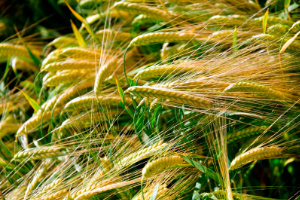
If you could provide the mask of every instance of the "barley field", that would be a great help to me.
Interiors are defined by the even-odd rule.
[[[300,200],[300,0],[82,0],[33,0],[15,1],[1,0],[0,6],[0,200],[211,200],[215,199],[238,200]]]

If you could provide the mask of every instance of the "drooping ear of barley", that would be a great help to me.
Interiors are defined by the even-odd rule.
[[[220,15],[216,15],[212,17],[207,21],[208,26],[209,25],[224,26],[236,27],[234,26],[240,26],[245,22],[243,21],[247,19],[245,18],[247,17],[243,16],[234,17],[234,15],[226,16]]]
[[[51,147],[41,147],[33,149],[27,149],[23,151],[21,151],[16,154],[15,155],[13,159],[16,160],[21,160],[25,159],[34,160],[38,160],[50,157],[54,157],[62,155],[66,152],[66,148],[59,147],[53,146],[49,146]]]
[[[39,168],[35,174],[31,181],[27,187],[25,194],[24,200],[25,198],[26,200],[28,196],[34,188],[35,188],[37,184],[43,176],[47,170],[48,167],[51,163],[51,159],[49,159],[45,161]]]
[[[87,73],[80,70],[76,70],[78,71],[71,71],[64,73],[62,73],[54,75],[46,80],[44,83],[44,86],[50,87],[54,87],[57,86],[62,83],[69,82],[76,80],[83,76],[88,76],[88,78],[92,78],[94,75],[93,73],[87,74]]]
[[[136,14],[142,14],[146,15],[155,19],[159,19],[167,22],[171,20],[173,16],[169,13],[166,13],[165,11],[157,9],[152,7],[146,6],[139,4],[124,2],[116,2],[111,8],[111,10],[115,9],[117,10],[121,10],[125,11],[129,13]]]
[[[293,23],[292,21],[286,20],[278,17],[268,16],[268,25],[274,25],[279,24],[288,25],[292,25]],[[251,20],[254,23],[256,23],[260,25],[262,23],[264,16],[260,16],[262,17],[258,17]]]
[[[94,90],[95,95],[97,95],[101,93],[102,89],[103,85],[102,87],[104,81],[118,66],[116,60],[112,60],[106,64],[100,67],[100,68],[97,74],[95,79]]]
[[[286,34],[287,30],[288,30],[288,26],[286,26],[279,24],[275,24],[277,25],[270,26],[267,31],[269,33],[267,34],[276,35],[282,35]]]
[[[57,56],[60,58],[70,58],[87,60],[91,60],[96,61],[100,58],[102,57],[108,60],[116,57],[111,54],[110,55],[110,50],[89,49],[88,49],[80,47],[70,47],[68,48],[62,49],[62,50],[57,52]],[[48,61],[47,65],[49,63]]]
[[[93,95],[87,95],[85,96],[81,96],[74,99],[67,103],[64,108],[65,111],[71,111],[75,109],[75,110],[90,108],[94,106],[94,107],[98,107],[98,103],[102,105],[103,106],[118,106],[121,101],[121,98],[122,97],[113,95],[109,96],[97,96],[97,97]],[[131,104],[131,99],[127,97],[125,99],[126,104]]]
[[[16,134],[16,137],[18,137],[24,134],[27,134],[35,128],[36,128],[42,123],[44,123],[53,117],[54,117],[60,114],[60,109],[57,109],[52,112],[53,111],[48,111],[44,113],[43,112],[39,112],[34,115],[21,126],[18,130]]]
[[[286,95],[279,91],[277,91],[269,87],[255,83],[247,82],[240,81],[242,82],[235,83],[229,86],[225,89],[225,92],[247,92],[255,94],[269,98],[275,100],[289,100],[289,99]]]
[[[131,34],[130,34],[126,32],[120,32],[109,29],[103,29],[105,30],[100,30],[95,33],[97,37],[102,40],[102,39],[115,41],[119,41],[123,42],[130,41],[131,39]]]
[[[40,114],[45,112],[48,111],[52,110],[53,107],[58,98],[58,96],[56,95],[54,96],[50,99],[45,102],[40,108],[40,109],[37,114]]]
[[[63,189],[59,191],[52,193],[54,194],[47,195],[47,196],[36,199],[34,200],[52,200],[64,197],[69,191],[71,189],[67,188],[65,189]]]
[[[100,20],[104,20],[103,21],[108,17],[109,18],[116,18],[114,19],[120,18],[125,19],[130,18],[129,12],[128,14],[127,12],[120,10],[114,10],[114,9],[112,10],[103,12],[91,15],[86,18],[86,20],[88,24],[92,24]]]
[[[150,16],[143,14],[138,15],[137,18],[136,16],[132,22],[132,24],[143,23],[154,23],[158,20],[156,19],[155,19]]]
[[[201,66],[199,61],[198,63],[195,62],[188,62],[183,65],[184,64],[172,65],[168,65],[156,66],[148,68],[137,73],[134,79],[140,78],[144,79],[155,78],[163,76],[167,76],[171,74],[177,74],[175,75],[182,73],[198,73],[204,70]]]
[[[278,147],[259,147],[250,150],[238,156],[231,162],[230,166],[230,170],[234,170],[238,169],[244,165],[250,163],[250,162],[258,160],[271,159],[284,157],[284,155],[285,149]]]
[[[3,56],[11,56],[24,57],[31,58],[29,53],[26,47],[21,45],[17,45],[8,43],[1,43],[0,46],[0,54]],[[34,55],[38,57],[41,55],[41,52],[36,50],[32,50],[34,49],[31,50]]]
[[[56,62],[48,64],[42,69],[40,70],[43,71],[54,71],[71,70],[89,70],[97,68],[97,62],[88,60],[73,59],[69,59],[71,60],[68,60],[60,62]]]
[[[148,45],[156,43],[175,42],[185,41],[190,41],[196,39],[197,39],[197,35],[193,33],[187,33],[169,32],[158,32],[154,33],[150,33],[138,36],[131,41],[129,45],[129,47],[134,46]]]
[[[133,153],[119,161],[115,166],[115,168],[119,170],[139,161],[146,158],[159,151],[167,147],[167,144],[162,141],[160,141],[146,148],[140,150],[140,151]]]
[[[16,57],[17,58],[13,58],[11,62],[12,66],[12,67],[15,71],[18,70],[33,71],[38,71],[39,68],[31,63]]]
[[[67,103],[73,97],[78,94],[82,91],[88,88],[89,88],[93,87],[94,83],[94,80],[92,79],[90,80],[85,80],[79,83],[72,87],[67,89],[60,95],[59,96],[56,101],[54,107],[53,105],[54,110],[56,107],[60,107]]]
[[[87,113],[86,114],[68,118],[61,124],[61,126],[57,128],[58,130],[62,131],[65,129],[72,128],[70,127],[77,128],[87,128],[103,121],[106,121],[112,119],[121,112],[115,111],[117,112],[114,112],[111,111],[105,114],[103,112],[99,112]]]
[[[177,155],[176,156],[172,156],[160,158],[156,160],[152,161],[151,161],[148,163],[146,165],[143,169],[142,174],[142,176],[144,180],[150,178],[157,173],[166,168],[185,163],[182,157]]]
[[[104,158],[100,158],[103,168],[101,168],[98,172],[97,171],[93,177],[93,180],[91,182],[92,184],[96,184],[97,183],[99,178],[100,178],[110,171],[112,169],[113,165],[110,160],[106,157],[102,157]]]
[[[212,106],[211,101],[205,98],[198,96],[194,94],[188,94],[190,93],[175,90],[163,88],[159,88],[146,86],[133,86],[126,90],[125,92],[130,93],[133,95],[137,96],[144,97],[160,98],[172,101],[177,103],[186,104],[192,106],[204,108],[211,108]]]
[[[5,136],[6,136],[10,133],[12,133],[17,132],[21,125],[22,124],[16,123],[11,123],[7,122],[3,121],[5,122],[0,122],[0,139],[4,137]]]
[[[139,183],[141,180],[141,178],[136,178],[138,179],[135,179],[128,181],[121,182],[105,186],[98,189],[95,189],[91,191],[87,191],[87,192],[81,194],[74,199],[74,200],[78,200],[87,199],[103,192],[105,192],[114,189],[120,188],[126,186],[133,185],[131,184]]]
[[[228,134],[227,139],[227,143],[229,144],[233,142],[242,140],[248,137],[255,136],[253,135],[258,135],[264,132],[267,128],[266,126],[261,126],[263,127],[254,127],[244,128],[243,130],[234,132],[232,134]]]
[[[78,46],[78,43],[76,39],[74,38],[69,37],[65,36],[60,36],[62,37],[58,37],[48,44],[48,46],[53,45],[55,48],[60,49],[58,48],[69,47]]]
[[[42,194],[46,193],[50,190],[62,184],[63,183],[63,179],[62,178],[58,178],[60,179],[55,180],[51,183],[42,188],[41,192],[40,190],[38,194]]]
[[[48,54],[46,58],[43,61],[41,65],[41,69],[42,69],[48,64],[54,62],[62,61],[64,59],[60,57],[59,56],[63,49],[57,49]]]
[[[300,20],[296,22],[291,26],[291,29],[290,27],[289,32],[294,33],[298,32],[299,30],[300,32]]]
[[[280,42],[276,36],[268,34],[258,34],[260,35],[256,35],[247,40],[245,43],[253,44],[254,43],[265,44],[268,48],[272,48],[277,49],[280,47]],[[287,49],[290,51],[294,52],[298,52],[300,47],[300,42],[296,41],[294,41],[289,45]],[[285,42],[286,42],[289,40],[287,39],[282,40]]]
[[[99,188],[99,189],[104,187],[115,183],[116,182],[116,178],[114,177],[112,178],[110,178],[103,181],[97,182],[99,183],[94,183],[94,182],[88,186],[78,191],[71,194],[70,197],[71,199],[75,199],[81,195],[86,193],[90,191],[92,191],[98,188]]]

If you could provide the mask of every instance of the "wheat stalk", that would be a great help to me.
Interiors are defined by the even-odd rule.
[[[48,100],[42,105],[37,113],[37,115],[39,115],[47,111],[53,110],[52,109],[58,98],[58,95],[53,96],[51,99]]]

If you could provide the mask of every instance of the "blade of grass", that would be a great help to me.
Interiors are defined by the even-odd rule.
[[[76,26],[71,19],[71,26],[75,36],[79,45],[79,46],[83,47],[87,47],[87,46],[82,36]]]
[[[129,106],[126,106],[125,102],[124,93],[121,87],[120,88],[120,84],[117,78],[116,74],[114,74],[115,79],[117,86],[118,92],[121,98],[122,102],[120,102],[120,105],[126,110],[129,115],[133,118],[134,115],[130,108],[127,107]]]
[[[71,7],[67,1],[68,0],[64,0],[64,1],[68,7],[69,9],[76,18],[83,23],[88,33],[98,42],[99,42],[99,40],[95,35],[95,34],[91,27],[83,17],[79,14]]]
[[[265,14],[263,18],[262,24],[263,28],[263,33],[266,34],[267,24],[268,19],[269,9],[268,9]]]
[[[2,150],[8,155],[10,155],[8,156],[12,158],[13,156],[13,154],[8,150],[6,146],[3,142],[4,141],[0,140],[0,145]]]
[[[7,61],[5,71],[2,78],[2,81],[5,82],[5,80],[8,74],[9,70],[9,66],[11,61],[10,62],[11,59],[11,58]]]
[[[31,106],[34,110],[36,113],[40,108],[40,107],[38,103],[27,94],[23,91],[19,89],[28,101]]]
[[[198,170],[202,172],[209,177],[220,183],[221,181],[221,177],[217,173],[206,167],[197,162],[186,157],[181,155],[181,157],[189,163],[196,167]]]
[[[291,2],[291,0],[285,0],[284,5],[287,15],[289,20],[292,20],[290,14],[289,13],[289,9],[288,8]]]

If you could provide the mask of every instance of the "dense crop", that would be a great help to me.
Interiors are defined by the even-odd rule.
[[[0,87],[0,189],[1,199],[25,199],[43,200],[62,199],[69,200],[92,199],[131,199],[135,200],[174,199],[296,199],[299,194],[299,157],[300,43],[299,2],[270,0],[266,2],[242,0],[127,0],[123,1],[105,0],[60,1],[73,17],[68,34],[56,36],[49,42],[40,35],[25,36],[15,28],[17,34],[0,43],[0,59],[3,72]],[[65,15],[55,1],[49,1],[61,16]],[[0,29],[9,25],[1,22]]]

